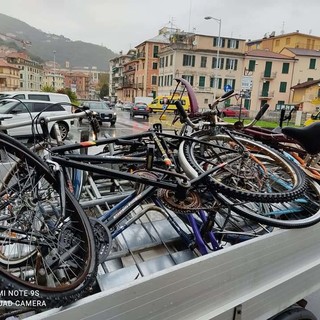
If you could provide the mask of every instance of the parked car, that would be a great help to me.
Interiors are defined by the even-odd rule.
[[[124,102],[121,108],[121,110],[129,110],[129,112],[132,108],[134,104],[135,103],[129,102]]]
[[[238,117],[240,112],[240,106],[230,106],[220,109],[220,113],[222,117]],[[249,115],[249,111],[243,107],[241,107],[241,117],[248,117]]]
[[[0,102],[0,118],[11,117],[8,119],[2,120],[1,124],[5,125],[19,123],[33,119],[40,114],[40,116],[47,117],[59,115],[66,115],[70,114],[70,106],[66,106],[62,103],[58,103],[47,101],[29,100],[3,99]],[[31,124],[29,125],[5,130],[8,134],[16,138],[23,138],[30,137],[34,135],[38,136],[42,134],[42,131],[40,125],[34,126],[34,129]],[[57,122],[61,133],[61,138],[65,140],[69,132],[71,124],[71,120],[61,120]],[[55,122],[49,122],[48,125],[49,131],[54,139],[52,128]]]
[[[104,122],[110,122],[111,126],[115,125],[117,119],[117,115],[115,109],[107,104],[105,101],[83,101],[80,105],[86,107],[96,112],[97,115],[96,115],[99,122],[101,124]],[[81,123],[81,120],[78,121]]]
[[[25,100],[23,99],[34,100],[48,101],[57,102],[62,102],[71,103],[69,96],[66,94],[48,92],[26,91],[8,91],[4,92],[0,92],[0,99],[11,98],[19,99]]]
[[[135,117],[133,116],[139,115],[143,116],[145,118],[149,118],[150,109],[146,103],[142,103],[139,102],[135,103],[134,103],[131,109],[130,113],[130,117]]]

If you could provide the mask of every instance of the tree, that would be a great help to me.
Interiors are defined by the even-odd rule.
[[[46,85],[42,87],[42,91],[45,92],[55,92],[55,90],[53,86],[49,85]]]
[[[68,95],[70,99],[73,104],[77,104],[78,102],[77,97],[75,92],[74,92],[69,88],[65,88],[57,90],[57,93],[61,93],[66,94]]]
[[[109,96],[109,86],[106,84],[105,84],[101,87],[100,91],[100,95],[99,95],[102,100],[105,96]]]

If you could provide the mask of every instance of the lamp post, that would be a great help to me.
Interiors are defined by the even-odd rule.
[[[53,78],[53,87],[55,90],[55,79],[56,69],[55,56],[56,52],[54,49],[53,54],[54,63],[53,70],[54,71]]]
[[[217,88],[217,82],[218,70],[218,66],[220,69],[220,63],[219,58],[220,50],[221,32],[221,19],[218,19],[211,16],[207,16],[203,18],[206,20],[213,20],[217,22],[218,22],[219,26],[218,37],[218,46],[216,54],[216,58],[217,60],[214,75],[214,98],[213,96],[214,101],[216,100]]]

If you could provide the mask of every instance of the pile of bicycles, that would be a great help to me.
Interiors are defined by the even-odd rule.
[[[190,114],[186,113],[180,103],[176,101],[177,113],[174,120],[182,123],[181,129],[171,133],[165,131],[160,123],[153,125],[148,131],[119,137],[107,137],[91,141],[65,144],[60,141],[56,131],[57,142],[53,143],[46,127],[49,121],[57,120],[57,117],[39,119],[45,136],[42,142],[28,148],[4,133],[0,133],[1,182],[0,187],[0,280],[3,300],[18,301],[21,297],[13,292],[25,292],[31,302],[44,301],[46,308],[66,305],[92,292],[99,264],[107,259],[118,236],[150,210],[155,210],[166,219],[185,244],[200,256],[271,232],[277,228],[295,229],[308,227],[320,222],[320,188],[316,179],[320,147],[309,138],[320,130],[317,125],[302,129],[285,128],[281,134],[263,131],[254,126],[268,106],[262,108],[253,122],[246,126],[239,122],[235,126],[221,121],[216,105],[231,96],[232,92],[218,99],[209,111],[200,113],[192,87],[185,79],[176,79],[181,94],[188,93],[191,105]],[[86,186],[94,182],[107,185],[108,194],[104,197],[88,194]],[[94,114],[86,109],[69,117],[87,117],[96,135],[99,129]],[[103,151],[93,155],[88,152],[92,146],[103,146]],[[104,210],[97,209],[98,202],[104,204]],[[269,134],[270,140],[265,138],[265,134]]]

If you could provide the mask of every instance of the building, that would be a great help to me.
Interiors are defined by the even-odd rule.
[[[5,59],[1,58],[0,59],[0,91],[10,91],[17,90],[19,87],[19,81],[20,77],[19,74],[20,70],[16,65],[8,63]]]
[[[113,100],[118,100],[122,101],[131,100],[130,97],[134,95],[133,91],[131,89],[133,90],[134,77],[131,79],[131,75],[134,74],[135,69],[133,70],[134,66],[128,66],[127,63],[131,63],[136,54],[136,49],[130,49],[127,54],[123,54],[120,51],[120,55],[109,61],[110,70],[109,71],[110,78],[109,81],[109,93]],[[135,61],[133,64],[135,65]],[[130,80],[129,82],[128,76]]]
[[[26,53],[22,52],[13,52],[8,54],[6,58],[8,63],[16,66],[20,70],[19,73],[20,80],[19,81],[19,90],[34,91],[41,91],[42,87],[42,83],[44,72],[43,65],[37,62],[32,60],[28,57]]]
[[[175,87],[174,79],[181,77],[186,79],[193,87],[200,107],[207,107],[209,103],[212,103],[214,96],[219,97],[225,93],[225,89],[241,90],[241,79],[243,71],[243,62],[244,56],[245,40],[233,38],[221,37],[219,42],[219,37],[182,32],[176,32],[170,36],[170,42],[159,54],[159,84],[158,95],[170,95]],[[219,59],[217,55],[219,49]]]
[[[261,106],[268,102],[271,110],[275,110],[278,105],[288,104],[291,100],[291,92],[290,88],[292,85],[295,63],[296,62],[295,58],[267,50],[253,50],[246,53],[244,57],[244,76],[251,77],[252,86],[249,90],[250,98],[245,98],[244,105],[251,110],[259,110]]]
[[[111,60],[110,61],[110,92],[112,96],[116,94],[118,99],[133,101],[136,96],[142,96],[155,97],[158,93],[159,60],[159,55],[161,51],[169,42],[170,35],[178,30],[176,29],[164,27],[160,30],[158,35],[137,45],[134,49],[130,50],[127,55],[121,55]]]
[[[253,41],[249,40],[246,44],[246,51],[257,50],[257,49],[262,50],[268,49],[267,50],[279,53],[282,49],[286,47],[313,50],[320,50],[320,37],[309,34],[298,33],[300,32],[298,31],[290,33],[285,34],[277,35],[273,31],[269,36],[265,35],[262,39],[254,40]]]
[[[295,62],[293,78],[292,84],[294,85],[312,80],[319,79],[320,77],[320,51],[316,50],[312,50],[296,48],[284,48],[280,53],[294,58]]]
[[[65,88],[69,88],[75,93],[76,93],[78,99],[89,99],[90,77],[86,74],[82,72],[70,71],[62,71],[60,72],[64,75],[65,83]]]
[[[319,110],[320,106],[320,79],[316,79],[318,80],[310,80],[296,85],[291,87],[293,91],[292,99],[292,103],[296,104],[299,108],[299,110],[306,112],[312,112],[312,113]]]

